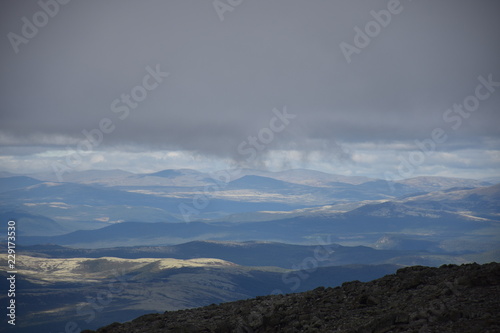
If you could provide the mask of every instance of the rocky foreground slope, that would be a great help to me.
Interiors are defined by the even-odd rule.
[[[146,315],[124,324],[115,323],[96,331],[100,333],[165,332],[482,332],[500,332],[500,263],[489,264],[445,265],[438,268],[416,266],[400,269],[394,274],[366,283],[356,281],[344,283],[341,287],[331,288],[320,288],[299,294],[275,295],[193,309]],[[83,331],[89,333],[95,331]]]

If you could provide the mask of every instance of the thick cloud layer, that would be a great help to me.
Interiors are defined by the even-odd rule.
[[[107,129],[95,150],[124,151],[125,147],[142,151],[179,150],[221,159],[248,160],[251,153],[242,154],[241,146],[251,136],[264,138],[266,148],[254,161],[269,159],[272,151],[294,151],[291,160],[306,160],[321,155],[320,161],[355,161],[356,147],[369,143],[384,151],[415,151],[415,140],[431,139],[434,128],[441,128],[448,137],[435,148],[441,152],[480,150],[499,152],[500,87],[493,84],[480,90],[486,97],[471,105],[472,111],[453,111],[454,104],[463,104],[482,81],[500,82],[499,4],[495,1],[342,1],[259,0],[229,1],[74,1],[64,4],[49,0],[33,1],[3,1],[0,17],[0,29],[5,37],[1,40],[0,141],[3,156],[14,156],[10,147],[26,147],[16,152],[65,150],[67,146],[74,147],[103,122]],[[275,115],[273,109],[285,109],[294,116],[282,131],[273,131],[272,141],[265,133]],[[27,21],[39,24],[36,33],[25,27]],[[42,2],[52,16],[40,14]],[[489,163],[498,162],[497,157],[491,157]]]

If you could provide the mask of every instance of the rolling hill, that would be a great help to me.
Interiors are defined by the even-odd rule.
[[[95,328],[117,321],[123,322],[147,313],[191,308],[281,292],[285,293],[305,291],[321,286],[336,286],[347,280],[357,280],[368,281],[396,271],[399,266],[393,265],[368,266],[364,265],[327,267],[312,269],[291,270],[274,267],[244,267],[224,260],[209,258],[201,258],[186,260],[163,258],[122,259],[113,257],[61,259],[33,257],[20,255],[18,259],[17,290],[16,303],[19,308],[16,331],[21,333],[36,332],[64,331],[67,323],[71,321],[81,328]],[[5,288],[7,274],[0,271],[1,286]],[[7,295],[0,295],[0,302],[4,303]],[[5,259],[0,259],[0,264],[6,265]]]

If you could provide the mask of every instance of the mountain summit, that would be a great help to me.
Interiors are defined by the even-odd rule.
[[[486,265],[471,264],[459,266],[453,265],[445,265],[438,268],[416,266],[399,269],[397,273],[366,283],[356,281],[344,283],[341,287],[331,288],[319,288],[305,293],[269,296],[194,309],[146,315],[124,324],[115,323],[97,330],[96,333],[175,332],[455,332],[500,332],[500,263],[491,263]],[[86,330],[81,333],[95,332]]]

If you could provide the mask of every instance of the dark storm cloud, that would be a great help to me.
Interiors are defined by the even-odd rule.
[[[444,146],[451,149],[460,142],[472,147],[481,144],[484,138],[498,138],[500,91],[494,93],[455,131],[443,119],[444,112],[474,93],[480,75],[500,81],[499,3],[494,1],[401,1],[401,10],[380,33],[348,63],[339,46],[342,41],[354,45],[355,26],[362,28],[373,19],[369,11],[386,9],[390,1],[246,1],[225,14],[222,23],[210,1],[112,1],[74,1],[60,6],[59,11],[27,44],[20,44],[17,55],[7,37],[8,32],[21,33],[23,15],[30,19],[40,8],[35,1],[3,1],[0,15],[2,38],[1,113],[0,130],[10,138],[18,138],[21,144],[33,145],[41,142],[26,142],[26,138],[68,137],[67,145],[82,137],[82,131],[97,128],[101,119],[110,118],[116,128],[112,133],[105,135],[102,147],[122,144],[143,145],[152,148],[178,148],[216,156],[237,156],[238,144],[268,125],[274,108],[286,108],[297,117],[284,132],[276,135],[271,147],[284,148],[294,147],[305,151],[322,149],[342,158],[344,152],[337,142],[396,142],[427,138],[435,127],[443,127],[451,137]],[[157,65],[169,75],[122,121],[111,109],[111,103],[141,84],[149,66],[153,68]]]

